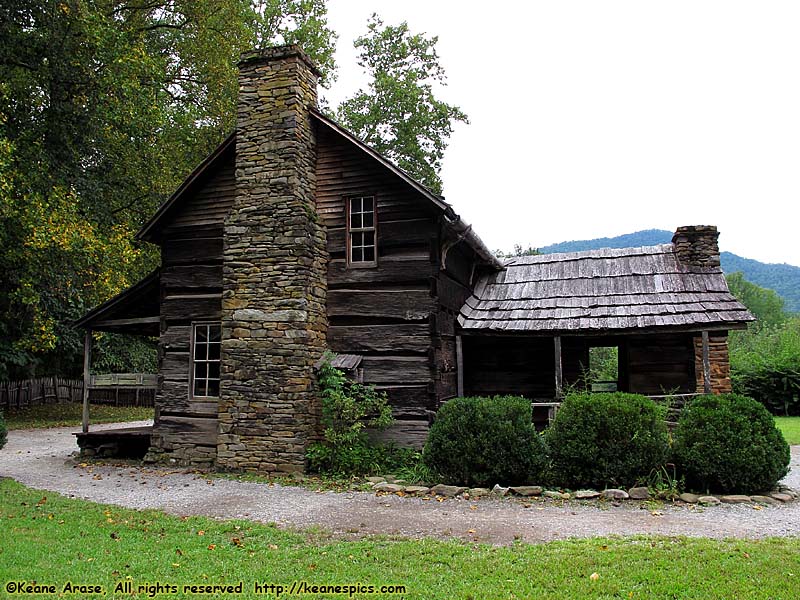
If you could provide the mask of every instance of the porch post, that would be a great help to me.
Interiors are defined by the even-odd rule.
[[[82,418],[82,433],[88,433],[89,429],[89,396],[90,374],[92,343],[92,333],[90,329],[87,329],[85,334],[84,345],[83,378],[83,395]]]
[[[554,349],[555,371],[555,391],[556,399],[561,399],[563,392],[562,354],[561,343],[561,336],[554,336]]]
[[[709,345],[709,334],[707,330],[703,330],[702,333],[702,352],[703,374],[703,385],[705,394],[709,394],[712,392],[710,366]]]
[[[457,334],[455,339],[456,347],[457,377],[457,393],[458,397],[464,397],[464,384],[463,361],[463,353],[462,336]]]

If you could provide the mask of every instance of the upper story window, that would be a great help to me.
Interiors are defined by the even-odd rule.
[[[377,262],[376,223],[376,206],[374,196],[359,196],[349,198],[347,204],[347,253],[348,263],[352,266],[375,266]]]
[[[192,397],[219,397],[220,379],[221,324],[217,323],[194,324],[193,332]]]

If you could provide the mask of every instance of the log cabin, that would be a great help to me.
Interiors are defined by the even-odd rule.
[[[92,331],[115,331],[159,338],[159,385],[148,459],[184,465],[271,473],[304,471],[307,445],[320,437],[320,404],[315,389],[315,367],[328,349],[337,354],[336,363],[387,394],[396,423],[384,436],[398,443],[418,446],[424,443],[431,417],[447,399],[466,394],[523,394],[535,402],[557,402],[566,387],[580,384],[592,346],[616,347],[619,366],[615,389],[652,394],[730,390],[726,334],[754,319],[730,293],[720,269],[716,227],[679,227],[671,244],[652,247],[498,259],[446,202],[317,109],[317,70],[300,48],[290,45],[251,52],[240,60],[237,128],[181,185],[136,235],[161,247],[161,268],[83,317],[77,325],[87,330],[85,372],[89,371]]]

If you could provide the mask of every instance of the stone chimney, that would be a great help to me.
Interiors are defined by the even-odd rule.
[[[682,226],[677,228],[672,240],[678,260],[684,265],[689,266],[705,268],[720,267],[720,254],[717,240],[719,235],[716,226],[697,225],[699,226]]]
[[[326,232],[317,219],[315,204],[316,139],[309,109],[316,106],[318,70],[297,45],[263,49],[243,55],[240,62],[236,149],[236,199],[224,226],[224,250],[222,315],[223,337],[217,462],[219,467],[265,472],[296,472],[304,470],[306,447],[318,435],[320,410],[316,396],[313,366],[326,348]]]

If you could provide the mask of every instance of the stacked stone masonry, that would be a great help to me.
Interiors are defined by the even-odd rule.
[[[730,374],[730,364],[727,339],[727,335],[709,335],[709,353],[711,392],[715,394],[728,393],[732,392],[732,386]],[[696,389],[697,393],[704,393],[704,385],[703,356],[702,338],[698,336],[694,338],[695,358]]]
[[[720,257],[718,243],[719,232],[715,226],[683,226],[677,228],[672,240],[679,261],[685,265],[703,268],[712,268],[720,266]]]
[[[298,47],[290,46],[256,52],[244,57],[240,63],[236,161],[237,198],[225,222],[222,313],[222,364],[217,463],[218,468],[267,472],[302,472],[308,443],[318,437],[320,407],[316,399],[313,366],[326,349],[326,232],[317,219],[314,207],[316,142],[308,108],[316,106],[316,70]]]

